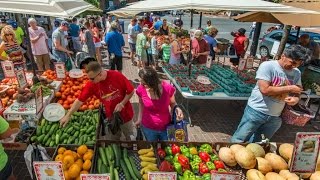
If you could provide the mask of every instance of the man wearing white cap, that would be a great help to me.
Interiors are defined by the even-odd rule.
[[[33,18],[29,18],[28,21],[28,23],[30,27],[28,28],[30,37],[32,50],[32,54],[34,55],[37,66],[39,71],[50,69],[50,60],[48,43],[48,39],[47,35],[45,31],[42,27],[37,26],[37,23],[35,19]]]

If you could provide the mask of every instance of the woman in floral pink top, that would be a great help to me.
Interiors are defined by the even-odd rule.
[[[171,114],[170,110],[176,105],[175,96],[174,98],[175,91],[174,87],[168,83],[160,80],[157,73],[153,68],[149,67],[145,67],[144,69],[140,70],[139,75],[141,79],[141,84],[137,88],[136,93],[139,97],[139,109],[138,120],[136,123],[137,126],[141,125],[143,133],[145,136],[147,141],[162,141],[168,139],[167,134],[166,127],[170,124],[171,120]],[[180,108],[176,108],[177,120],[183,119],[183,113]]]

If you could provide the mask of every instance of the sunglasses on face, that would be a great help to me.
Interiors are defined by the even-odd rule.
[[[5,36],[13,36],[13,34],[5,34]]]
[[[92,81],[94,81],[96,77],[98,77],[101,73],[103,71],[100,71],[95,77],[91,78],[88,78]]]

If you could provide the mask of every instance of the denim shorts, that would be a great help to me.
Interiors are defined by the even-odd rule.
[[[147,141],[167,141],[168,139],[167,132],[166,130],[162,131],[153,130],[149,128],[147,128],[143,126],[142,127],[142,131]]]
[[[0,179],[2,180],[6,180],[12,175],[13,171],[12,165],[11,164],[9,160],[8,160],[6,165],[0,172]]]
[[[66,62],[68,57],[67,54],[67,53],[60,51],[56,50],[52,50],[52,53],[55,58],[58,62]]]
[[[129,44],[130,52],[134,52],[135,54],[136,50],[136,44],[130,43]]]

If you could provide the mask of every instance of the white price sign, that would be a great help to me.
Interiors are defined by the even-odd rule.
[[[241,179],[239,174],[238,173],[224,172],[215,172],[211,173],[211,180],[239,180]]]
[[[110,180],[110,174],[81,174],[80,177],[81,180]]]
[[[15,78],[16,76],[15,72],[14,71],[14,66],[12,62],[10,61],[2,61],[1,64],[5,77],[6,78]]]
[[[20,87],[20,88],[24,88],[28,85],[27,82],[25,71],[22,69],[20,70],[15,71],[17,80]]]
[[[212,61],[212,57],[210,56],[207,57],[206,67],[209,69],[211,68]]]
[[[240,71],[244,70],[245,69],[246,61],[245,59],[241,58],[239,62],[238,69]]]
[[[36,177],[37,180],[65,180],[65,179],[62,166],[62,162],[48,161],[43,161],[39,162],[33,162],[33,166]]]
[[[54,64],[55,66],[55,71],[57,75],[57,78],[60,79],[64,79],[66,77],[66,73],[65,64],[60,62],[58,62]]]
[[[291,158],[292,160],[290,166],[290,172],[299,173],[314,173],[316,169],[318,155],[319,151],[320,139],[320,133],[313,132],[313,133],[300,132],[296,134],[296,138],[294,146],[293,157]]]
[[[161,179],[170,180],[177,180],[177,173],[175,172],[149,172],[148,175],[148,180],[157,180]]]
[[[254,58],[252,57],[248,57],[246,61],[246,69],[252,69],[253,67],[254,62]]]
[[[38,88],[35,92],[35,96],[36,108],[36,114],[37,114],[42,110],[43,106],[43,100],[42,87]]]

